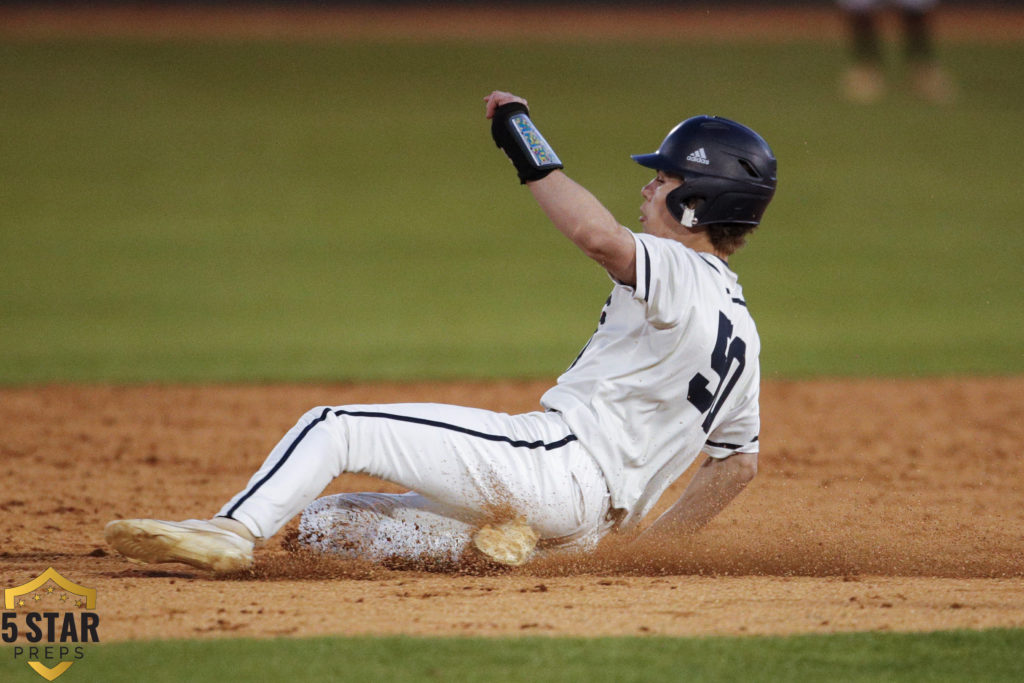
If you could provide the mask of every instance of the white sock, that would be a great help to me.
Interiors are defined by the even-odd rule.
[[[263,539],[258,539],[245,525],[238,521],[227,517],[215,517],[207,521],[218,527],[231,532],[251,542],[256,543]]]

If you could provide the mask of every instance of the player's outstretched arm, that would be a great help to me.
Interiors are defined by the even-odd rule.
[[[528,183],[533,196],[557,229],[619,281],[630,286],[635,285],[636,264],[635,260],[636,248],[634,238],[591,193],[559,170],[541,180]]]
[[[706,458],[678,500],[639,536],[636,542],[641,545],[650,544],[654,547],[669,545],[683,535],[694,533],[708,523],[736,497],[757,474],[757,453],[736,453],[725,459]]]
[[[492,119],[492,134],[496,142],[507,154],[515,166],[521,181],[528,186],[536,200],[556,227],[588,256],[597,262],[619,281],[635,286],[635,243],[633,237],[592,194],[561,171],[561,162],[530,120],[526,100],[507,92],[495,91],[485,97],[487,119]]]

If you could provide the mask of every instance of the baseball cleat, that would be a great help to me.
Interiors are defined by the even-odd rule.
[[[509,566],[519,566],[525,564],[532,556],[540,536],[521,518],[492,525],[485,525],[474,533],[472,539],[473,546],[481,553],[492,561]]]
[[[253,563],[253,542],[204,520],[189,520],[174,522],[151,519],[114,520],[105,526],[105,538],[112,547],[130,560],[150,564],[178,562],[218,573],[232,573],[250,568]]]
[[[852,102],[860,104],[872,104],[881,100],[885,92],[885,78],[881,70],[873,65],[862,65],[858,64],[850,67],[843,75],[841,83],[841,90],[846,99]]]

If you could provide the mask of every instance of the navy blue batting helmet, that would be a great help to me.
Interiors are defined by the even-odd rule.
[[[696,116],[681,122],[670,132],[656,152],[631,156],[636,162],[646,167],[683,177],[683,184],[668,195],[667,202],[670,213],[680,222],[691,227],[719,224],[757,225],[774,194],[776,186],[776,158],[765,140],[752,129],[726,118],[710,116]],[[686,210],[692,201],[696,205],[691,212]]]

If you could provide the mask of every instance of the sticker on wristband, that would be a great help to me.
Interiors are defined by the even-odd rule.
[[[561,162],[554,151],[534,125],[530,118],[523,112],[509,117],[514,129],[525,146],[525,150],[531,157],[535,166],[539,168],[551,165],[561,166]]]

